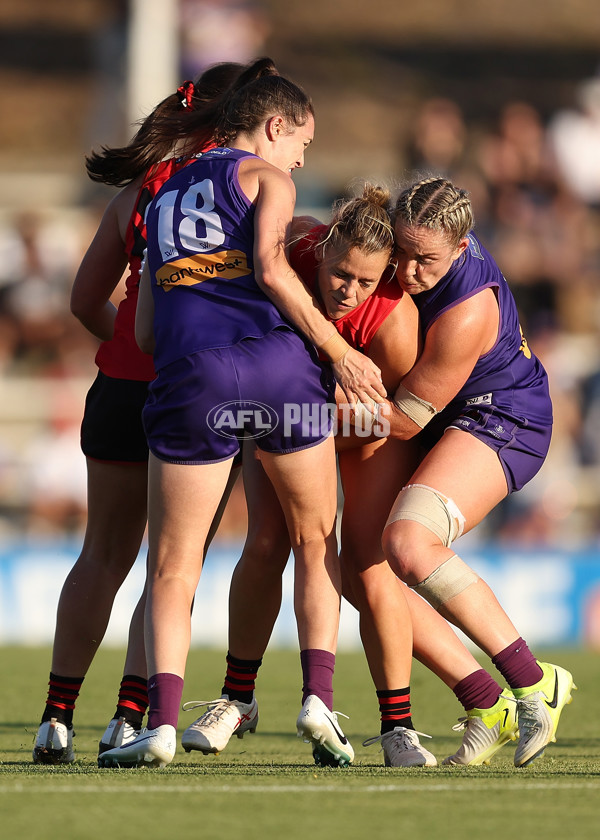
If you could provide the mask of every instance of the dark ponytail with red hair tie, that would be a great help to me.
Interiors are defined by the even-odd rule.
[[[192,98],[195,91],[195,87],[193,82],[189,80],[186,80],[178,87],[177,92],[179,94],[181,103],[184,108],[192,108]]]

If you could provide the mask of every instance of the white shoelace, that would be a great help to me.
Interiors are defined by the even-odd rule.
[[[332,711],[332,716],[333,714],[336,718],[337,720],[337,717],[342,717],[349,720],[350,719],[349,716],[341,712],[337,711]]]
[[[188,701],[182,705],[182,711],[189,711],[201,707],[207,706],[208,708],[201,718],[206,718],[206,723],[217,721],[227,710],[233,702],[225,698],[219,698],[211,701]]]
[[[538,712],[538,706],[535,700],[521,699],[517,701],[519,729],[523,731],[521,736],[529,737],[537,732],[540,727],[540,722]]]
[[[362,742],[362,746],[367,747],[372,745],[378,742],[382,742],[382,746],[380,752],[383,748],[383,741],[394,736],[400,737],[405,736],[409,733],[414,733],[418,736],[426,737],[431,739],[433,737],[429,735],[416,730],[407,729],[406,727],[397,727],[389,732],[385,733],[369,738]],[[410,737],[410,735],[408,735],[408,739],[412,746],[415,746]]]

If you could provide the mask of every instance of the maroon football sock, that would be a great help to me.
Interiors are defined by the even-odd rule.
[[[315,695],[320,698],[327,707],[332,711],[333,695],[333,688],[332,683],[335,664],[335,655],[328,651],[316,649],[307,649],[300,652],[303,677],[303,688],[302,703],[310,695]]]
[[[457,683],[453,690],[458,700],[466,711],[476,708],[481,709],[489,709],[496,703],[502,691],[501,686],[483,669],[479,669],[466,677]]]
[[[543,672],[524,640],[521,637],[492,658],[492,662],[504,677],[511,688],[521,688],[533,685],[542,678]]]
[[[177,728],[179,712],[183,691],[184,680],[175,674],[167,673],[158,673],[148,679],[148,696],[149,702],[148,729],[155,729],[160,725],[169,724]]]

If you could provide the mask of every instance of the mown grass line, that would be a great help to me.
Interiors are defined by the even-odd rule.
[[[227,833],[243,834],[245,840],[305,839],[307,834],[329,834],[336,838],[396,838],[407,833],[416,838],[456,837],[510,830],[549,840],[564,840],[566,824],[572,838],[596,838],[600,807],[600,732],[597,723],[597,698],[600,693],[600,657],[592,650],[543,651],[544,658],[573,670],[579,690],[563,715],[557,741],[529,768],[517,769],[512,764],[513,744],[504,748],[489,766],[474,768],[439,767],[408,770],[384,767],[377,748],[363,749],[361,741],[378,731],[377,703],[363,655],[353,652],[338,653],[335,706],[351,716],[344,728],[358,755],[354,766],[340,770],[314,767],[308,746],[295,737],[295,719],[300,705],[300,671],[297,651],[268,651],[257,686],[261,720],[256,734],[233,740],[221,756],[187,754],[179,747],[174,762],[165,769],[101,770],[96,765],[97,743],[114,709],[124,652],[101,649],[83,686],[75,717],[77,762],[65,767],[44,767],[31,764],[31,748],[44,703],[50,658],[49,649],[0,648],[0,670],[5,675],[0,730],[0,806],[3,837],[36,840],[58,833],[66,840],[129,837],[143,832],[152,837],[220,839]],[[450,728],[462,711],[451,692],[419,664],[414,667],[412,687],[416,726],[434,737],[426,743],[439,760],[456,750],[461,736]],[[225,658],[221,651],[193,649],[188,661],[184,699],[210,699],[220,693]],[[181,713],[179,733],[194,719]]]

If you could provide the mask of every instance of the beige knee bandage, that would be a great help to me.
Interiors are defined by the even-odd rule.
[[[393,506],[387,521],[386,526],[397,520],[410,520],[418,522],[426,527],[440,539],[444,546],[449,547],[452,541],[458,538],[462,534],[466,520],[452,499],[446,497],[434,489],[425,485],[413,484],[404,487],[399,494]]]
[[[475,572],[456,555],[454,555],[436,569],[422,582],[414,586],[410,587],[423,597],[436,609],[438,608],[473,584],[479,579]]]

